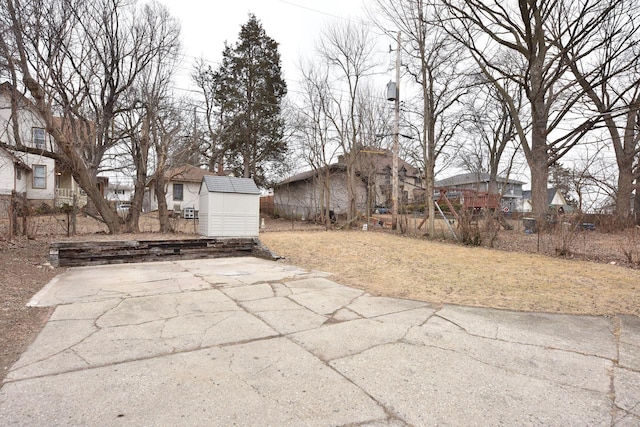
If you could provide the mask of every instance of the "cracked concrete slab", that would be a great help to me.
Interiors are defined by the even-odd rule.
[[[276,297],[275,292],[271,285],[267,284],[260,284],[256,285],[253,285],[241,287],[224,289],[223,291],[227,296],[236,301],[247,301],[258,300],[272,297]]]
[[[352,380],[375,399],[410,425],[553,425],[557,426],[578,425],[608,425],[610,421],[610,401],[606,393],[564,386],[553,382],[527,376],[480,361],[469,355],[435,347],[417,346],[404,343],[394,343],[376,347],[356,355],[332,361],[330,365]]]
[[[56,277],[30,300],[28,305],[41,307],[78,302],[89,302],[117,298],[121,299],[133,296],[144,296],[206,289],[210,288],[210,284],[189,272],[182,269],[172,262],[158,262],[157,268],[149,268],[147,264],[130,264],[131,268],[126,268],[120,271],[113,271],[114,266],[78,267],[72,268]]]
[[[59,373],[88,367],[92,367],[206,347],[279,335],[279,333],[257,318],[244,311],[232,300],[216,289],[194,292],[184,292],[77,304],[78,309],[73,310],[74,305],[61,306],[54,314],[34,343],[14,366],[13,370],[7,375],[8,379],[26,378]],[[80,316],[83,320],[62,320]],[[50,358],[55,356],[57,363],[50,363]],[[86,318],[91,313],[96,317]]]
[[[361,319],[330,325],[321,328],[293,334],[289,337],[320,359],[327,361],[346,356],[356,354],[373,347],[399,340],[406,334],[408,327],[396,324],[380,322],[367,319]]]
[[[624,418],[631,418],[640,419],[640,372],[632,371],[620,368],[616,368],[614,374],[615,401],[617,408],[621,410],[623,414],[629,416]]]
[[[455,306],[435,308],[424,302],[374,296],[336,283],[329,275],[271,261],[247,257],[74,268],[56,278],[31,300],[32,305],[56,307],[44,329],[9,372],[0,391],[0,424],[101,426],[122,423],[130,425],[291,425],[396,427],[412,425],[640,425],[639,352],[640,320],[630,315],[611,318],[525,313]]]
[[[419,301],[405,300],[393,298],[381,297],[377,297],[369,295],[364,295],[352,302],[347,308],[361,315],[361,316],[370,318],[389,314],[401,312],[416,308],[428,306],[427,304]]]
[[[297,346],[284,338],[218,348],[213,348],[149,359],[6,384],[0,392],[2,423],[37,426],[52,425],[111,425],[115,424],[159,426],[164,425],[231,425],[256,426],[269,425],[288,426],[303,425],[332,426],[386,418],[383,409],[360,389]]]
[[[316,313],[323,315],[329,315],[349,305],[354,299],[363,294],[363,292],[358,290],[345,288],[336,288],[336,289],[317,291],[312,291],[299,294],[295,294],[288,297],[292,300]]]
[[[592,357],[569,351],[549,349],[538,345],[516,343],[499,339],[472,335],[458,326],[438,316],[434,316],[421,327],[412,328],[404,339],[406,343],[445,350],[457,355],[464,355],[484,364],[489,365],[508,372],[555,383],[560,385],[595,391],[604,394],[609,392],[611,379],[609,372],[614,367],[613,361],[597,357]]]
[[[620,366],[638,371],[640,371],[640,318],[632,316],[619,316],[620,322],[620,329],[619,360]]]
[[[488,309],[480,310],[471,307],[453,306],[446,306],[439,311],[438,315],[458,325],[472,334],[481,336],[526,344],[538,345],[598,356],[613,359],[617,357],[614,333],[614,326],[610,318],[587,316],[577,316],[558,314],[514,312]]]
[[[285,297],[274,297],[265,299],[250,301],[245,301],[240,303],[243,308],[266,323],[281,334],[289,334],[306,330],[319,328],[327,321],[327,317],[316,313],[308,309]]]

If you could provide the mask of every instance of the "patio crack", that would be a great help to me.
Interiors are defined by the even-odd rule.
[[[435,313],[432,317],[437,317],[455,326],[468,335],[473,337],[506,343],[515,344],[531,347],[540,348],[547,350],[551,350],[565,352],[579,355],[587,357],[591,357],[612,362],[617,364],[617,360],[605,356],[583,352],[577,350],[565,348],[556,347],[548,345],[535,344],[500,338],[497,335],[499,331],[499,325],[496,325],[496,335],[492,336],[476,334],[471,332],[464,327],[449,319]]]

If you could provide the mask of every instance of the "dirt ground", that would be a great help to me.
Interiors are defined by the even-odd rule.
[[[437,305],[447,303],[510,309],[600,315],[624,314],[640,315],[640,230],[636,229],[610,234],[595,232],[526,234],[518,223],[512,231],[500,231],[492,249],[452,244],[446,224],[440,223],[437,239],[427,240],[422,237],[424,231],[416,229],[417,219],[409,219],[406,224],[414,223],[406,235],[394,235],[387,229],[371,224],[366,233],[360,229],[351,231],[329,230],[320,225],[267,218],[260,237],[263,243],[290,263],[303,267],[333,272],[341,282],[376,294],[423,300]],[[153,232],[158,229],[157,219],[150,215],[143,216],[140,234],[107,235],[105,226],[90,217],[78,217],[76,236],[67,237],[67,218],[63,215],[30,218],[27,229],[29,237],[21,236],[9,238],[5,223],[0,222],[0,382],[11,365],[35,337],[50,314],[48,309],[25,307],[28,300],[52,278],[63,271],[48,264],[48,248],[51,241],[77,240],[150,239],[183,238],[195,235],[194,221],[172,220],[176,234],[162,235]]]

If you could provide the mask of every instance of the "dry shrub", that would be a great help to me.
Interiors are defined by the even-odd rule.
[[[471,246],[481,246],[483,241],[483,236],[480,230],[478,220],[470,211],[462,211],[459,215],[459,220],[458,224],[460,233],[460,238],[463,244]]]
[[[624,231],[624,236],[623,243],[621,249],[628,263],[635,264],[633,263],[640,265],[640,226],[627,227]]]

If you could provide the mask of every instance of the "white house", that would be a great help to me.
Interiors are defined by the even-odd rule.
[[[253,180],[249,178],[237,178],[225,176],[204,176],[201,184],[200,191],[199,234],[210,237],[257,237],[259,233],[259,225],[260,191]]]
[[[569,213],[573,211],[573,207],[567,204],[567,202],[565,198],[560,191],[554,188],[547,188],[547,203],[549,209],[555,211],[561,208],[565,213]],[[523,192],[522,212],[532,212],[531,192],[530,190]]]
[[[18,133],[21,143],[32,150],[31,154],[12,149],[17,143],[14,134],[11,103],[13,92],[12,86],[6,82],[0,85],[0,141],[5,146],[0,152],[0,197],[6,202],[13,192],[23,196],[34,206],[38,206],[44,203],[53,207],[55,198],[55,180],[56,174],[55,161],[43,155],[45,151],[53,151],[53,140],[45,130],[45,124],[31,104],[26,98],[18,96],[17,103]],[[1,212],[0,215],[6,216],[6,212]],[[38,150],[42,150],[42,154],[38,154]]]
[[[124,183],[116,181],[110,181],[105,189],[105,199],[111,202],[119,203],[122,202],[130,202],[132,198],[133,194],[133,187],[129,184]]]
[[[200,186],[204,176],[211,176],[216,175],[212,172],[192,165],[184,165],[170,169],[165,175],[166,179],[166,200],[168,209],[176,213],[181,212],[187,208],[193,208],[197,213],[200,209],[200,199],[199,194],[200,190]],[[151,211],[158,210],[158,202],[155,193],[155,182],[153,179],[149,184],[149,195],[150,201],[149,206]]]

